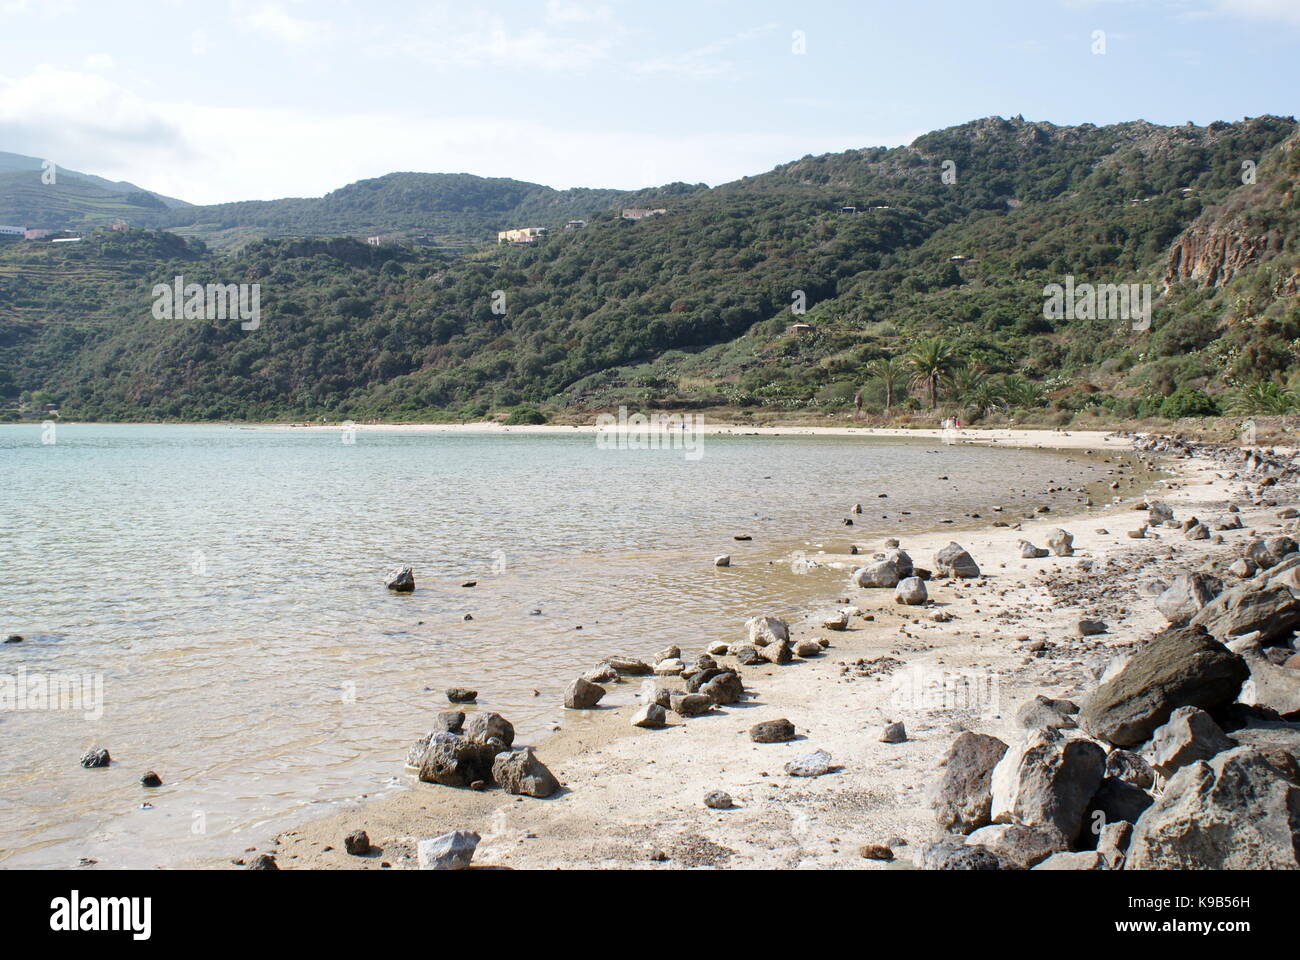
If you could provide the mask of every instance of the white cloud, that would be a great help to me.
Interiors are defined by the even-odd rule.
[[[111,55],[102,52],[89,55],[84,59],[83,64],[85,70],[97,72],[114,69],[115,63]]]
[[[246,2],[235,2],[236,21],[246,29],[265,34],[293,46],[306,46],[316,44],[327,37],[329,30],[327,23],[292,16],[281,4],[272,2],[261,2],[250,4]]]
[[[1216,12],[1225,15],[1264,21],[1280,21],[1300,26],[1300,0],[1215,0]]]
[[[546,0],[546,16],[549,21],[555,23],[608,23],[613,21],[613,11],[608,6],[601,4],[586,4],[569,0]]]

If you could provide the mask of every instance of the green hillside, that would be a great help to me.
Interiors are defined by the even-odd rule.
[[[529,404],[556,414],[628,406],[849,414],[860,389],[868,412],[896,416],[931,404],[979,418],[1072,422],[1100,413],[1119,418],[1287,408],[1297,376],[1297,136],[1293,118],[1265,118],[1173,129],[1144,123],[1073,127],[991,118],[926,135],[910,146],[810,157],[713,189],[680,185],[633,197],[452,176],[428,192],[429,175],[401,174],[353,185],[319,200],[237,205],[220,229],[261,231],[293,214],[300,232],[355,232],[362,215],[388,225],[447,217],[466,233],[519,224],[516,216],[588,219],[588,227],[517,248],[482,242],[451,251],[340,240],[269,240],[225,256],[165,232],[100,233],[77,245],[10,244],[0,249],[0,392],[10,404],[53,399],[67,416],[111,419],[442,418]],[[256,332],[229,321],[157,321],[150,312],[152,287],[181,273],[191,283],[260,283],[263,320]],[[1151,283],[1155,300],[1150,330],[1135,330],[1127,319],[1045,319],[1043,288],[1068,276],[1090,283]],[[667,215],[629,223],[613,211],[622,204],[666,207]],[[1242,160],[1258,161],[1258,182],[1242,184]],[[427,206],[409,211],[400,199],[407,188]]]

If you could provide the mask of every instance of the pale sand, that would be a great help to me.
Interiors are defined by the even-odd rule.
[[[1098,662],[1165,625],[1150,598],[1137,596],[1137,583],[1236,549],[1248,530],[1225,531],[1225,545],[1185,541],[1180,530],[1161,529],[1156,540],[1130,540],[1124,533],[1146,522],[1130,501],[1066,519],[1023,520],[1023,529],[989,528],[956,534],[988,575],[988,581],[931,582],[929,608],[895,606],[892,590],[865,590],[847,585],[847,569],[860,558],[845,556],[845,596],[876,620],[853,619],[847,632],[829,632],[808,621],[791,624],[795,637],[826,636],[832,645],[821,657],[788,665],[741,668],[750,699],[686,721],[671,714],[667,730],[638,730],[628,725],[640,677],[614,686],[597,711],[565,711],[563,729],[538,744],[538,755],[567,786],[550,799],[515,798],[495,789],[482,793],[414,782],[409,789],[354,805],[280,836],[272,848],[282,868],[415,868],[415,842],[458,828],[482,834],[475,865],[538,869],[587,867],[668,869],[698,866],[765,868],[906,868],[918,842],[938,835],[927,796],[943,754],[959,729],[969,729],[1013,740],[1015,708],[1037,693],[1078,699],[1095,684],[1085,660]],[[842,678],[840,664],[889,655],[932,676],[963,669],[998,678],[996,710],[902,708],[893,702],[890,678]],[[1158,483],[1150,495],[1172,503],[1181,519],[1188,510],[1211,520],[1222,515],[1230,489],[1207,462],[1173,461],[1181,479]],[[1119,588],[1126,615],[1100,604],[1055,605],[1038,574],[1078,572],[1087,559],[1095,563],[1097,584]],[[1016,545],[1022,537],[1041,546],[1059,525],[1075,534],[1076,557],[1021,561]],[[786,761],[819,748],[829,752],[842,769],[816,779],[793,778],[782,771]],[[752,723],[781,716],[792,720],[801,738],[787,744],[754,744],[746,734]],[[918,566],[932,566],[933,553],[951,538],[941,531],[903,541]],[[360,827],[382,851],[370,857],[348,856],[342,849],[345,834]],[[863,859],[858,847],[904,837],[893,865]],[[686,637],[660,637],[626,653],[647,657],[674,641],[688,658],[700,652]],[[1097,614],[1109,623],[1109,633],[1083,641],[1072,637],[1079,617]],[[904,720],[910,740],[897,746],[878,742],[885,720]],[[1271,510],[1242,507],[1246,528],[1276,529]],[[703,795],[717,788],[731,793],[737,808],[718,812],[703,806]],[[1136,557],[1155,555],[1172,545],[1179,559],[1154,563],[1138,573]],[[1055,644],[1040,659],[1029,655],[1019,635]],[[927,620],[939,608],[955,615],[946,625]],[[1118,571],[1102,572],[1105,559],[1121,557]],[[1055,439],[1082,443],[1086,434]],[[1096,445],[1122,446],[1096,437]]]
[[[954,442],[1064,450],[1077,449],[1129,449],[1128,442],[1105,431],[1064,431],[1048,429],[991,429],[963,428],[947,437]],[[923,429],[805,426],[753,426],[706,422],[692,428],[705,435],[766,436],[821,436],[875,438],[945,439],[946,433],[943,429]],[[493,422],[458,424],[356,424],[353,428],[358,435],[368,432],[414,432],[468,434],[571,434],[596,433],[600,429],[594,424],[566,426],[552,424],[508,426]],[[341,424],[269,424],[244,426],[244,429],[273,430],[312,430],[341,431],[348,428]]]

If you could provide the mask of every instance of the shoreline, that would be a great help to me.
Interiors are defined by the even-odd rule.
[[[959,728],[1010,738],[1015,707],[1036,693],[1076,698],[1093,679],[1081,659],[1046,669],[1073,620],[1095,616],[1107,620],[1111,631],[1097,638],[1073,638],[1060,649],[1095,660],[1164,625],[1152,603],[1120,615],[1098,603],[1070,611],[1046,602],[1044,579],[1072,572],[1084,561],[1104,562],[1134,543],[1152,551],[1160,540],[1132,541],[1123,535],[1136,524],[1132,498],[1159,491],[1164,500],[1183,496],[1196,471],[1187,461],[1178,476],[1152,481],[1122,501],[1068,516],[1026,519],[1005,515],[1002,525],[908,535],[902,545],[921,566],[930,566],[932,553],[955,536],[980,564],[988,580],[932,582],[930,606],[897,607],[891,590],[865,590],[847,585],[847,574],[860,560],[847,554],[816,556],[818,564],[844,567],[841,594],[863,611],[844,632],[827,632],[813,615],[791,623],[792,640],[826,636],[831,646],[820,656],[783,665],[742,668],[748,699],[685,721],[671,712],[666,729],[641,731],[628,724],[641,677],[607,685],[609,694],[595,711],[566,711],[562,726],[533,745],[541,759],[567,787],[543,800],[418,783],[408,769],[405,788],[380,797],[358,799],[279,834],[268,847],[282,868],[357,869],[414,868],[417,841],[456,829],[476,830],[482,837],[474,864],[523,868],[708,866],[877,868],[907,866],[908,846],[899,844],[893,864],[859,858],[858,845],[904,839],[912,847],[936,834],[925,793],[937,761]],[[972,674],[996,679],[999,701],[994,712],[900,707],[891,673],[910,671],[939,676]],[[1023,537],[1041,546],[1058,525],[1075,535],[1076,557],[1021,560],[1013,545]],[[828,750],[841,769],[826,776],[799,781],[780,772],[786,761],[818,749]],[[789,744],[752,744],[744,734],[754,722],[788,716],[801,736]],[[1057,437],[1073,443],[1060,449],[1132,454],[1131,440],[1095,432]],[[344,854],[342,839],[354,829],[364,829],[379,852],[366,858]],[[906,723],[909,741],[892,746],[878,742],[879,729],[890,719]],[[707,810],[701,797],[712,789],[727,790],[737,802],[733,810]],[[619,653],[647,659],[670,638]],[[680,637],[686,661],[702,652]],[[938,609],[953,615],[945,624],[927,619]],[[223,860],[202,864],[217,869],[238,864]],[[858,553],[880,549],[881,543],[864,543]],[[1213,501],[1225,498],[1226,490],[1210,488]]]

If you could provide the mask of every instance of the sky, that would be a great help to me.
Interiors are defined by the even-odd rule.
[[[198,203],[320,195],[354,181],[395,171],[472,173],[548,184],[630,189],[676,181],[715,184],[758,173],[808,154],[904,144],[925,132],[992,115],[1074,124],[1146,120],[1167,125],[1296,112],[1300,81],[1300,0],[523,0],[435,2],[416,0],[0,0],[0,147]]]

